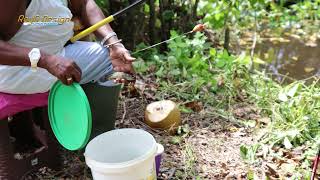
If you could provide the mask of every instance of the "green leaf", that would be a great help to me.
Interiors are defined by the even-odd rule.
[[[169,73],[174,76],[180,75],[181,73],[179,69],[175,69],[169,72]]]
[[[226,62],[222,59],[217,59],[216,66],[219,68],[223,68],[226,64]]]
[[[144,4],[144,11],[147,15],[150,11],[150,6],[148,4]]]
[[[143,60],[138,60],[140,61],[135,61],[133,64],[134,67],[137,72],[141,72],[142,73],[147,71],[148,70],[148,66],[146,64]]]
[[[170,143],[174,144],[177,145],[175,144],[180,144],[180,143],[182,140],[182,138],[178,136],[175,136],[171,138]]]
[[[155,24],[156,29],[157,28],[161,28],[161,26],[162,24],[160,19],[158,18],[157,17]]]
[[[190,126],[187,124],[186,124],[182,127],[182,131],[187,134],[188,133],[190,132]]]
[[[165,10],[162,15],[164,19],[165,20],[169,20],[173,18],[174,16],[174,12],[171,10]]]
[[[300,83],[296,83],[292,88],[290,88],[287,94],[288,96],[293,97],[294,97],[299,89],[301,84]]]
[[[289,139],[287,138],[289,137],[285,137],[283,142],[283,146],[284,145],[286,149],[291,149],[293,147]]]
[[[217,53],[215,48],[210,48],[210,54],[212,57],[216,56],[216,52]]]
[[[253,62],[257,64],[266,64],[266,62],[259,58],[255,57],[254,59],[253,57]]]
[[[247,174],[247,179],[250,180],[255,180],[254,177],[254,171],[250,169]]]
[[[284,91],[283,89],[279,94],[278,97],[279,100],[283,102],[287,102],[288,100],[288,98],[285,92]]]
[[[182,113],[192,113],[193,111],[193,110],[184,106],[180,106],[179,109],[180,109]]]
[[[244,145],[241,145],[240,148],[240,154],[241,158],[251,163],[253,163],[255,160],[255,155],[257,151],[260,146],[259,144],[256,144],[248,147]]]
[[[155,61],[160,61],[160,57],[158,55],[154,55],[153,57]]]
[[[162,65],[159,70],[155,73],[158,77],[162,77],[164,73],[163,70],[164,72],[164,68]]]
[[[188,74],[185,66],[183,68],[182,75],[185,79],[186,78]]]
[[[242,159],[247,160],[248,150],[248,149],[245,145],[241,145],[240,148],[240,155]]]

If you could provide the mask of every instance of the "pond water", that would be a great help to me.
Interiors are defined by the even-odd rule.
[[[258,44],[255,51],[262,60],[263,60],[269,63],[262,68],[266,68],[268,72],[272,73],[276,79],[280,80],[284,79],[282,75],[285,75],[299,80],[307,78],[314,75],[320,76],[320,41],[319,39],[311,44],[306,43],[302,40],[295,38],[290,37],[283,40],[279,41],[272,39],[263,40],[262,42]]]

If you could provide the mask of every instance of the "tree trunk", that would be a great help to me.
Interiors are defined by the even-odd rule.
[[[165,7],[165,0],[159,0],[159,6],[160,10],[159,8],[160,13],[161,29],[161,40],[164,41],[167,39],[168,39],[168,37],[166,31],[166,23],[163,16],[164,11]],[[166,45],[161,45],[161,50],[165,50],[166,49]]]
[[[228,51],[229,53],[229,49],[230,37],[230,30],[228,26],[227,25],[225,29],[225,33],[224,37],[225,35],[224,42],[224,49]]]
[[[149,20],[149,34],[150,44],[155,44],[156,39],[155,30],[155,23],[156,19],[155,8],[155,2],[156,1],[152,0],[147,1],[149,2],[150,12],[149,17],[150,15]]]
[[[192,16],[192,17],[194,23],[197,19],[197,11],[198,5],[200,0],[196,0],[194,6],[193,5]]]

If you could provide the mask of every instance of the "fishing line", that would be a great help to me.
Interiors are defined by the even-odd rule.
[[[132,53],[132,55],[142,52],[147,50],[158,46],[162,44],[167,43],[179,37],[184,37],[189,34],[193,33],[193,31],[189,31],[189,32],[183,34],[172,38],[168,39],[164,41],[162,41],[153,45],[147,47]]]
[[[197,32],[203,32],[205,30],[206,26],[203,24],[198,24],[193,28],[194,29],[190,31],[183,34],[169,39],[158,43],[147,47],[132,53],[132,55],[136,54],[140,52],[142,52],[149,49],[153,48],[162,44],[167,43],[179,37],[184,37],[188,35],[189,34]]]

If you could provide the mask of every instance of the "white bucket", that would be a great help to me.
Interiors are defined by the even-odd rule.
[[[90,167],[92,174],[94,180],[156,180],[155,159],[157,151],[157,143],[151,134],[145,131],[137,129],[119,129],[104,133],[96,137],[88,143],[85,152],[85,157],[87,165]]]

